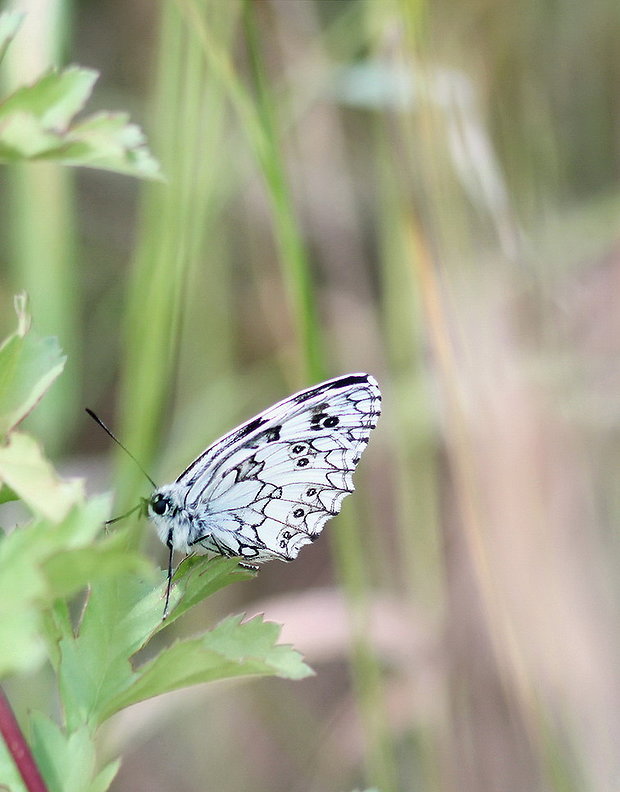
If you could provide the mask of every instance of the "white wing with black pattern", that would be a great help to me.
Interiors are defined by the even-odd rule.
[[[162,540],[172,549],[183,551],[209,551],[258,563],[273,559],[290,560],[296,557],[301,547],[317,538],[327,520],[339,512],[343,498],[354,489],[352,475],[380,414],[381,395],[376,380],[368,374],[357,373],[336,378],[295,394],[274,405],[212,444],[173,483],[157,489],[149,501],[148,512]]]

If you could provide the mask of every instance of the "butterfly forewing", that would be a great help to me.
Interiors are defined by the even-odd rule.
[[[365,374],[353,374],[331,380],[296,394],[276,404],[215,442],[182,473],[173,486],[180,489],[186,511],[200,516],[189,532],[187,544],[227,555],[239,555],[259,562],[277,558],[288,560],[296,557],[301,547],[317,537],[326,521],[340,510],[342,499],[353,490],[352,474],[380,413],[380,391],[374,378]]]

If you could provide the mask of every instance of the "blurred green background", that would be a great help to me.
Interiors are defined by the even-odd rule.
[[[617,3],[384,0],[227,0],[24,2],[27,18],[4,64],[5,93],[54,64],[78,63],[102,72],[89,108],[123,109],[142,125],[168,181],[146,184],[116,174],[38,164],[3,169],[0,184],[0,331],[13,328],[12,294],[27,290],[37,332],[57,336],[70,357],[67,371],[29,421],[61,468],[87,476],[92,491],[115,487],[119,510],[149,492],[143,478],[84,414],[86,404],[99,412],[159,482],[168,481],[213,439],[294,390],[350,370],[373,372],[384,391],[384,414],[356,475],[357,491],[318,541],[292,565],[267,564],[256,580],[227,589],[190,617],[186,631],[242,609],[284,623],[283,638],[302,650],[318,675],[301,683],[266,680],[181,693],[138,705],[111,722],[101,754],[124,754],[114,791],[360,790],[444,792],[609,791],[620,789],[618,465],[620,360],[619,133],[620,13]],[[164,563],[164,552],[145,523],[144,540]],[[45,687],[20,688],[22,708]]]

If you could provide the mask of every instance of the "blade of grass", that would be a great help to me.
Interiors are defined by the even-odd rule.
[[[357,519],[341,515],[339,528],[331,537],[337,572],[346,592],[352,629],[352,673],[367,742],[367,770],[371,782],[387,792],[397,789],[395,764],[385,706],[382,674],[375,651],[368,639],[368,603],[372,595],[369,586],[369,576]],[[263,164],[267,187],[270,193],[285,276],[294,287],[293,305],[300,324],[307,369],[317,378],[325,372],[325,354],[322,346],[319,320],[306,258],[294,213],[292,198],[286,179],[281,146],[282,132],[275,114],[274,102],[275,92],[267,87],[257,27],[252,4],[246,3],[245,25],[255,81],[260,117],[265,132],[266,146],[269,155]]]
[[[323,379],[326,375],[326,358],[320,323],[316,306],[310,265],[302,238],[288,181],[281,143],[282,131],[277,117],[273,91],[269,89],[264,70],[253,3],[244,2],[244,28],[250,55],[250,62],[255,85],[259,122],[264,133],[264,155],[260,161],[273,211],[274,229],[277,239],[283,276],[290,300],[292,313],[297,325],[297,332],[306,366],[305,375],[313,380]]]
[[[396,768],[387,717],[382,674],[376,654],[368,639],[368,603],[372,595],[369,585],[370,578],[356,517],[342,515],[339,521],[339,530],[332,535],[332,544],[337,574],[342,582],[347,597],[353,637],[351,661],[354,687],[366,737],[367,751],[366,763],[370,782],[387,792],[397,789]],[[265,133],[267,157],[264,163],[264,170],[274,212],[274,217],[283,263],[286,267],[285,275],[295,288],[292,304],[298,318],[307,368],[316,378],[324,374],[324,350],[318,345],[320,322],[316,308],[308,266],[294,214],[292,198],[286,179],[281,142],[282,130],[275,112],[275,91],[267,87],[257,25],[251,3],[246,3],[245,26],[250,51],[260,116]]]
[[[179,348],[175,399],[180,402],[195,399],[196,392],[216,381],[231,377],[234,365],[234,354],[233,269],[227,253],[226,236],[222,234],[221,213],[238,187],[238,172],[223,154],[230,131],[229,109],[221,83],[206,66],[201,47],[193,44],[187,51],[188,64],[185,90],[188,96],[185,121],[197,131],[188,141],[183,170],[183,180],[191,189],[192,200],[187,205],[189,270],[186,291],[184,296],[183,343]],[[203,10],[216,28],[218,41],[229,42],[236,30],[240,9],[239,4],[231,3],[225,6],[217,4]],[[190,299],[196,293],[202,295],[200,300]],[[204,338],[210,339],[210,343],[204,344]]]
[[[217,246],[210,243],[203,253],[203,245],[229,192],[225,159],[221,157],[221,141],[226,132],[226,115],[222,90],[205,64],[200,43],[172,3],[161,8],[159,58],[155,89],[154,115],[157,120],[155,144],[161,156],[163,170],[169,180],[167,185],[149,185],[145,188],[139,237],[129,289],[120,406],[122,416],[121,433],[129,447],[148,467],[152,463],[163,434],[164,413],[174,391],[183,392],[183,379],[178,380],[180,362],[186,354],[185,372],[191,382],[206,368],[214,377],[219,364],[221,374],[230,363],[221,350],[230,348],[230,274],[225,260],[218,256]],[[131,504],[144,485],[128,460],[118,457],[117,477],[121,509]],[[219,41],[226,43],[234,33],[237,14],[234,3],[223,7],[218,4],[203,9],[217,33]],[[188,340],[188,354],[181,345],[188,303],[197,312],[198,322],[188,326],[200,328]],[[204,300],[187,300],[194,289],[204,296]]]
[[[241,122],[243,131],[264,177],[273,212],[274,230],[280,255],[279,261],[290,302],[292,315],[296,325],[298,339],[304,352],[302,377],[294,377],[296,381],[317,380],[323,378],[325,371],[323,343],[317,317],[309,265],[295,213],[282,158],[272,103],[266,88],[260,60],[256,47],[251,5],[244,4],[244,17],[246,37],[249,48],[257,96],[257,107],[253,102],[250,94],[238,77],[226,51],[222,48],[199,13],[197,4],[191,0],[176,0],[184,15],[199,37],[208,67],[220,81]]]

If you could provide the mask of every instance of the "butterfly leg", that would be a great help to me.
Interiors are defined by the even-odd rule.
[[[162,620],[167,619],[171,588],[171,584],[173,572],[173,560],[172,527],[168,534],[166,544],[169,549],[168,571],[166,592],[164,610]]]

